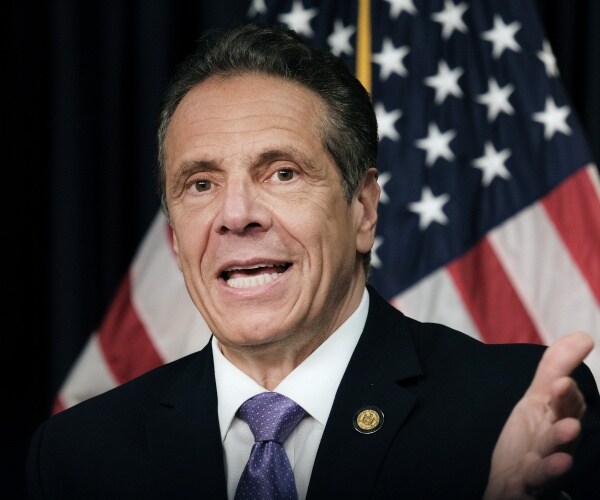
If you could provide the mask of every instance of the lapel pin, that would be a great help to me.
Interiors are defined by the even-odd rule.
[[[354,414],[353,423],[355,429],[362,434],[371,434],[379,430],[383,424],[384,418],[383,412],[378,408],[374,406],[367,406],[362,408],[361,408]]]

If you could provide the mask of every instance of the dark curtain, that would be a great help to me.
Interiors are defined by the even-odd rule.
[[[235,24],[243,20],[250,2],[235,0],[206,1],[168,0],[136,1],[113,0],[97,1],[61,0],[43,2],[12,0],[3,3],[2,59],[3,105],[1,111],[4,138],[5,208],[9,223],[5,237],[6,303],[2,342],[5,401],[2,419],[2,460],[0,490],[1,498],[22,498],[24,494],[23,472],[25,452],[33,428],[48,415],[54,395],[93,329],[99,324],[108,305],[158,207],[154,177],[156,117],[163,89],[170,75],[204,29]],[[600,160],[600,3],[595,0],[536,0],[566,87],[589,138],[596,163]]]

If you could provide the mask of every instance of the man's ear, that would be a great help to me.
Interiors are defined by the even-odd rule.
[[[356,243],[357,247],[357,251],[364,254],[370,252],[374,242],[377,221],[378,215],[377,211],[380,195],[380,187],[377,181],[378,173],[376,168],[370,167],[364,176],[359,186],[355,201],[358,210],[357,225],[357,238]]]

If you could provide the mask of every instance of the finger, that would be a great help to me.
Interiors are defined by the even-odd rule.
[[[554,382],[552,386],[551,393],[550,407],[553,412],[556,419],[559,419],[568,417],[581,418],[585,412],[586,406],[584,397],[574,380],[569,377],[564,377]]]
[[[562,452],[569,453],[573,451],[576,445],[581,432],[581,424],[579,420],[575,418],[565,418],[554,423],[541,437],[537,451],[537,455],[542,458],[547,457],[555,453]]]
[[[542,459],[534,460],[527,465],[524,480],[526,494],[536,497],[540,496],[552,490],[565,473],[566,474],[571,468],[574,462],[570,454],[564,453],[555,453]]]
[[[594,347],[594,342],[590,335],[583,332],[575,332],[560,338],[547,348],[539,364],[530,388],[531,391],[536,392],[549,390],[552,383],[556,380],[562,377],[569,376],[574,369],[581,363]]]

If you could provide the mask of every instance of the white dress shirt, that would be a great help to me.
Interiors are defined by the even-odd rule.
[[[306,415],[284,444],[294,474],[299,499],[305,498],[318,447],[340,382],[365,325],[369,303],[368,293],[365,288],[361,302],[355,312],[321,345],[273,390],[288,397],[306,409]],[[239,479],[248,459],[255,440],[248,425],[236,416],[237,410],[244,401],[266,390],[226,359],[220,350],[218,342],[213,335],[212,342],[218,403],[218,416],[224,451],[228,498],[233,499]]]

